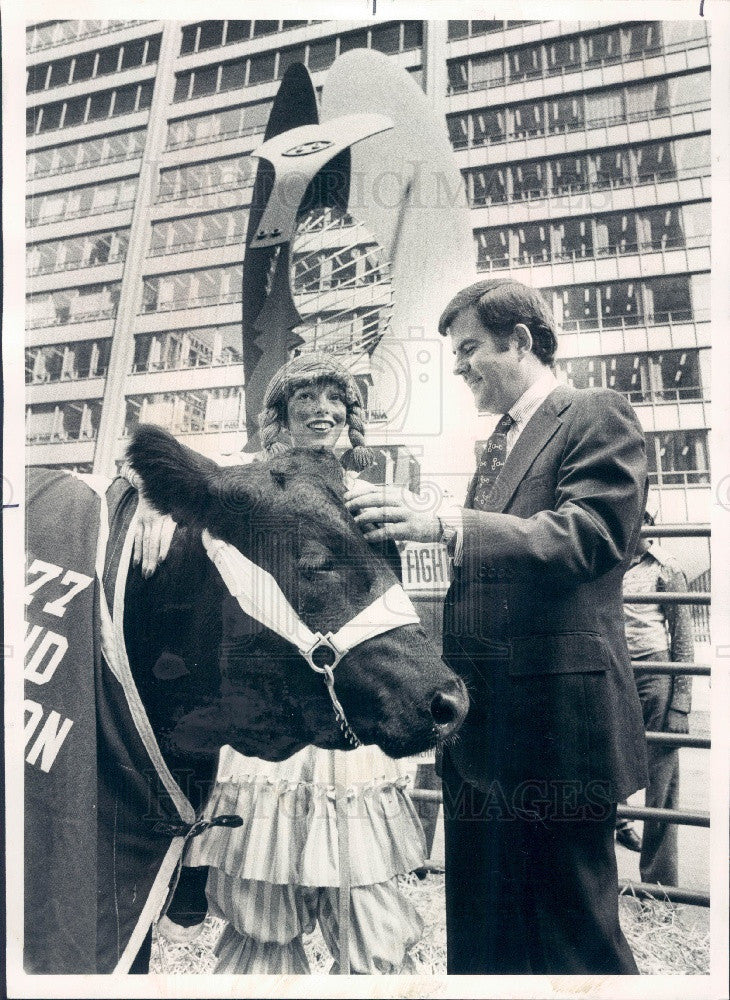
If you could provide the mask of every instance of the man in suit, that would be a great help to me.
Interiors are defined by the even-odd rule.
[[[645,735],[624,632],[622,577],[636,546],[645,501],[647,477],[643,434],[632,408],[621,395],[606,389],[575,390],[558,384],[552,370],[557,341],[552,313],[538,292],[509,279],[491,279],[469,286],[452,299],[440,318],[439,331],[450,336],[456,374],[466,379],[479,409],[502,415],[486,445],[464,505],[433,516],[420,513],[408,496],[391,490],[345,497],[369,537],[447,542],[454,554],[454,579],[444,604],[444,657],[465,679],[472,695],[469,717],[457,737],[443,752],[448,966],[450,974],[636,974],[634,959],[619,926],[614,832],[616,803],[646,783]]]

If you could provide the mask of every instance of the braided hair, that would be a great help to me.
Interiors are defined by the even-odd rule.
[[[288,450],[290,446],[280,438],[287,430],[286,419],[287,403],[296,389],[315,383],[328,381],[334,383],[342,391],[346,408],[346,421],[351,448],[342,456],[341,463],[345,469],[361,471],[375,462],[372,451],[366,446],[362,396],[355,380],[347,369],[328,355],[317,352],[312,352],[295,357],[278,369],[270,381],[264,394],[263,409],[259,417],[260,436],[263,449],[269,456]]]

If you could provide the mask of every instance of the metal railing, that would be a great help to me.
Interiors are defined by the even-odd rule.
[[[666,886],[619,879],[619,891],[623,894],[706,907],[710,906],[710,893],[685,887]],[[677,825],[710,828],[710,814],[706,811],[635,806],[621,803],[617,807],[617,817],[629,819],[655,820]],[[659,603],[710,605],[710,592],[687,591],[682,593],[657,591],[640,594],[624,593],[624,603],[654,604]],[[632,661],[632,668],[636,674],[650,673],[710,677],[711,665],[662,661]],[[668,538],[710,538],[711,530],[708,524],[642,526],[641,535],[645,537]],[[708,750],[712,747],[710,738],[688,734],[646,731],[647,744],[679,748],[691,748]],[[408,793],[414,802],[444,804],[442,791],[431,788],[414,788]],[[429,858],[423,866],[428,870],[442,871],[443,866]],[[428,595],[419,595],[420,600]]]

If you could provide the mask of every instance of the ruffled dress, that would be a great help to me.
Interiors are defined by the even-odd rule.
[[[427,854],[422,824],[406,791],[409,779],[403,766],[372,745],[349,751],[327,751],[308,746],[280,764],[240,755],[228,746],[221,751],[217,781],[206,809],[206,816],[235,813],[245,820],[240,828],[213,827],[192,841],[186,865],[209,865],[243,880],[315,887],[339,886],[338,831],[335,797],[335,754],[346,780],[350,870],[352,886],[374,885],[421,867]]]

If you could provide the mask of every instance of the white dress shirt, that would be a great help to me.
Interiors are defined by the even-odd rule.
[[[522,395],[507,412],[515,422],[506,435],[506,457],[510,454],[520,435],[531,418],[546,399],[559,383],[553,372],[547,369]],[[438,513],[439,518],[444,525],[456,530],[454,546],[454,565],[461,566],[463,551],[463,523],[461,506],[451,506]]]

